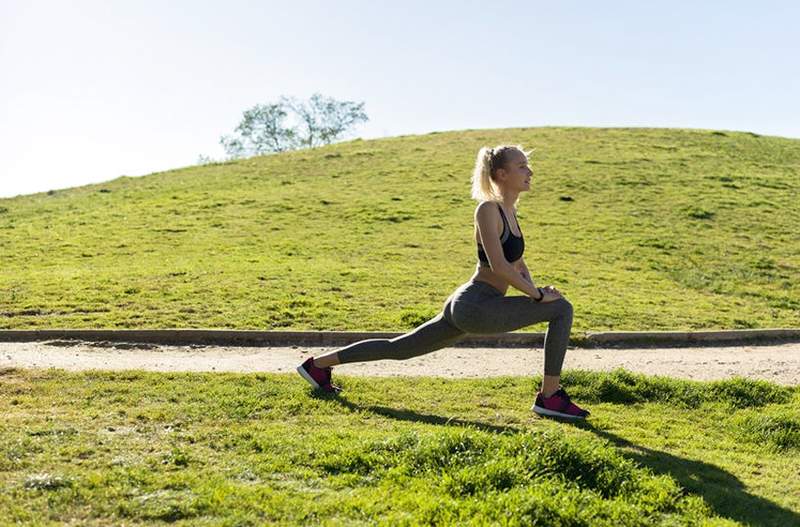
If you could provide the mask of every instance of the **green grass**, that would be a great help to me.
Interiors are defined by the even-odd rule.
[[[472,235],[473,202],[469,196],[469,175],[479,146],[508,142],[534,147],[532,190],[521,197],[519,218],[526,238],[526,260],[538,285],[555,284],[575,305],[574,332],[612,330],[677,330],[800,327],[800,254],[797,235],[800,210],[800,141],[738,132],[659,129],[521,128],[460,131],[345,143],[215,165],[189,167],[136,178],[121,177],[106,183],[0,200],[0,328],[190,328],[404,331],[435,315],[452,290],[471,276],[477,257]]]
[[[564,380],[574,398],[594,413],[587,424],[569,424],[535,417],[529,409],[538,379],[511,377],[480,380],[338,377],[347,391],[339,397],[314,394],[296,375],[103,372],[68,373],[56,370],[3,370],[0,381],[0,506],[3,524],[155,525],[173,521],[176,525],[346,524],[607,525],[797,525],[800,521],[800,389],[741,379],[703,383],[637,375],[620,370],[610,373],[566,372]]]

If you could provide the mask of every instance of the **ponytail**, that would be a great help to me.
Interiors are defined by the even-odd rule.
[[[478,201],[501,201],[502,198],[497,187],[492,178],[494,169],[497,164],[496,157],[499,157],[495,148],[482,147],[479,151],[476,160],[471,180],[472,188],[471,197]]]

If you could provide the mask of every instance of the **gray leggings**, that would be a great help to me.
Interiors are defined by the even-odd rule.
[[[544,375],[560,375],[572,325],[573,315],[572,305],[564,298],[549,303],[538,303],[527,296],[507,296],[486,282],[471,280],[457,288],[445,302],[442,312],[410,332],[392,339],[371,339],[359,341],[336,351],[340,363],[362,362],[385,359],[402,360],[429,353],[453,344],[469,334],[494,334],[507,332],[545,321],[549,321],[544,344],[545,363]]]

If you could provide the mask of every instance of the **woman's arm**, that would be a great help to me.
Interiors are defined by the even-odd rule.
[[[485,201],[476,206],[475,218],[481,242],[487,257],[491,270],[506,280],[510,285],[535,299],[540,298],[540,292],[530,281],[521,276],[515,265],[507,261],[502,248],[497,224],[500,217],[500,210],[489,201]]]
[[[515,266],[517,270],[521,275],[524,279],[531,283],[535,287],[537,287],[533,281],[531,277],[528,269],[522,257],[516,262]]]
[[[513,265],[517,270],[522,277],[524,279],[535,287],[539,287],[533,282],[528,269],[523,259],[521,258],[517,261]],[[544,294],[547,293],[548,294],[553,293],[556,295],[551,299],[554,300],[563,297],[563,294],[554,287],[552,286],[547,286],[543,288],[539,288]]]

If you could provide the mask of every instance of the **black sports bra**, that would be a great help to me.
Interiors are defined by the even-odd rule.
[[[524,238],[520,229],[520,237],[515,236],[511,231],[506,217],[498,202],[498,206],[503,222],[503,230],[500,239],[504,255],[508,262],[513,262],[519,259],[524,254]],[[478,256],[481,266],[490,266],[488,259],[480,242],[478,242]]]

